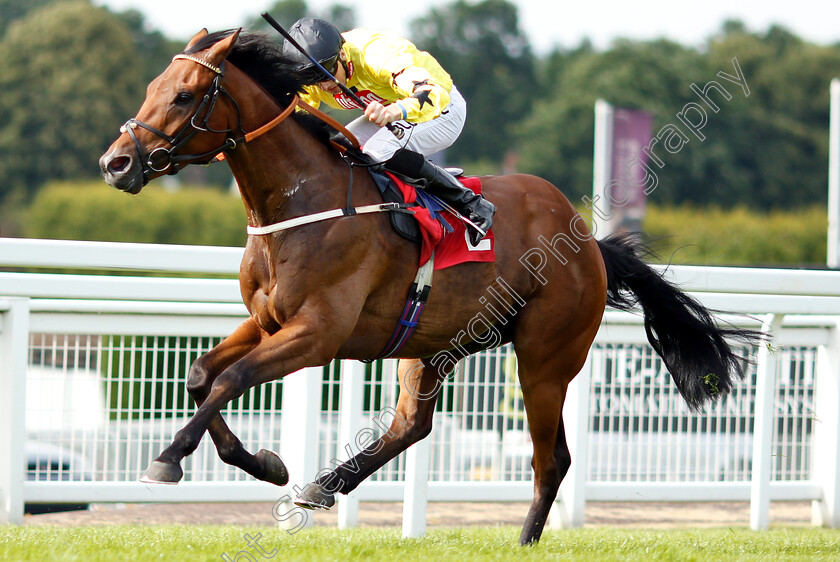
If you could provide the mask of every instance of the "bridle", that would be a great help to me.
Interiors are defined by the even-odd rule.
[[[240,110],[236,101],[221,84],[224,73],[224,61],[220,68],[192,55],[181,54],[173,56],[173,61],[181,59],[193,61],[215,72],[215,77],[196,110],[185,126],[175,135],[171,136],[148,124],[133,118],[128,120],[120,129],[120,133],[128,133],[137,149],[143,177],[143,186],[147,184],[153,172],[163,172],[169,170],[169,174],[176,174],[182,161],[206,159],[207,164],[216,154],[236,147],[237,141],[229,137],[219,148],[200,154],[178,155],[178,150],[186,144],[199,132],[205,132],[225,134],[234,133],[234,129],[214,130],[208,123],[220,94],[228,98],[233,104],[236,110],[238,123],[237,130],[243,133]],[[158,147],[144,157],[142,147],[134,131],[138,126],[143,128],[169,143],[170,148]]]
[[[209,88],[195,112],[183,129],[174,136],[170,136],[155,128],[134,118],[128,120],[120,129],[120,133],[128,133],[137,149],[143,177],[143,186],[147,184],[153,172],[163,172],[169,169],[169,174],[176,174],[182,161],[204,160],[209,163],[223,160],[225,152],[235,149],[240,144],[251,141],[272,129],[292,114],[297,107],[309,112],[342,133],[354,147],[359,148],[359,142],[344,126],[331,117],[306,104],[296,94],[288,106],[272,120],[249,133],[244,132],[239,105],[229,92],[222,86],[221,81],[224,76],[225,60],[218,67],[196,56],[185,54],[177,54],[171,60],[190,60],[214,72],[215,76]],[[242,134],[236,138],[228,137],[222,145],[215,149],[202,154],[180,155],[176,152],[199,132],[223,133],[233,133],[234,129],[215,130],[210,127],[208,122],[220,94],[225,96],[232,102],[237,114],[236,132]],[[159,147],[155,149],[144,158],[141,145],[134,131],[139,126],[170,143],[170,148]],[[197,120],[203,112],[203,118],[199,124]]]
[[[239,106],[229,92],[222,86],[221,81],[224,76],[224,61],[219,68],[198,57],[185,54],[177,54],[172,60],[190,60],[207,68],[215,73],[215,77],[189,122],[174,136],[168,135],[156,128],[135,118],[130,119],[120,128],[120,132],[128,133],[137,148],[143,179],[143,186],[147,184],[153,172],[163,172],[169,170],[169,174],[176,174],[182,161],[204,160],[207,164],[218,154],[236,147],[237,143],[244,140],[245,134],[242,124]],[[226,134],[234,133],[234,129],[216,130],[209,126],[209,121],[220,94],[228,98],[236,109],[238,124],[235,131],[242,134],[241,138],[235,139],[229,137],[220,147],[202,154],[192,154],[182,155],[177,152],[199,132]],[[142,127],[168,143],[170,147],[158,147],[145,156],[141,145],[134,131],[138,127]]]

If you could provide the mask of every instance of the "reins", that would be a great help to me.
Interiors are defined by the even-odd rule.
[[[268,132],[290,116],[295,109],[299,107],[337,130],[349,140],[354,148],[359,148],[360,144],[354,135],[335,119],[306,103],[296,94],[289,106],[281,113],[269,122],[255,130],[242,136],[240,139],[229,139],[236,144],[230,149],[243,142],[249,142]],[[215,161],[219,162],[225,159],[224,151],[220,151],[216,156]]]
[[[226,152],[235,149],[238,145],[252,141],[276,127],[291,115],[299,107],[331,126],[345,136],[355,148],[359,148],[359,141],[343,125],[331,117],[305,103],[296,94],[285,109],[271,121],[248,133],[244,131],[239,105],[227,90],[221,85],[221,80],[224,76],[224,62],[218,67],[198,57],[185,54],[177,54],[172,60],[189,60],[210,70],[216,75],[196,111],[182,130],[172,136],[135,118],[130,119],[120,128],[120,132],[129,134],[137,149],[143,176],[143,186],[148,182],[152,172],[162,172],[169,170],[170,175],[177,173],[180,162],[208,159],[207,163],[224,161]],[[233,104],[236,110],[238,123],[236,129],[241,135],[235,138],[230,137],[219,147],[201,154],[181,155],[176,152],[194,137],[198,132],[233,133],[235,129],[213,130],[208,123],[220,94],[226,96]],[[140,142],[134,131],[138,127],[142,127],[171,144],[169,148],[159,147],[144,157]],[[202,113],[204,118],[198,124],[197,119]]]

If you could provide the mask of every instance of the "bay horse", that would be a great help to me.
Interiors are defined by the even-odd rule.
[[[533,446],[534,496],[519,539],[523,545],[538,541],[560,484],[571,463],[561,414],[568,384],[582,368],[608,304],[624,311],[641,305],[649,342],[663,359],[683,397],[693,409],[727,392],[744,368],[725,338],[749,336],[744,330],[719,327],[702,305],[669,283],[644,262],[641,246],[626,236],[597,241],[583,219],[557,187],[539,177],[517,174],[481,177],[484,193],[498,208],[494,227],[496,262],[464,264],[436,271],[433,288],[416,331],[400,352],[398,414],[389,430],[356,456],[306,487],[295,502],[308,507],[330,507],[336,493],[348,494],[382,465],[430,433],[440,381],[452,371],[452,349],[470,352],[512,342]],[[281,378],[304,367],[324,365],[335,359],[371,360],[384,348],[401,315],[419,260],[419,246],[393,234],[386,212],[341,217],[248,238],[240,271],[241,294],[250,316],[229,336],[191,366],[186,386],[198,409],[141,478],[146,482],[177,483],[183,474],[179,461],[194,451],[207,430],[223,460],[258,478],[282,486],[289,481],[283,461],[271,451],[247,452],[219,415],[222,407],[252,387]],[[206,163],[222,152],[239,186],[250,227],[260,227],[333,209],[382,203],[381,196],[369,174],[356,172],[330,143],[319,120],[295,108],[302,83],[276,43],[265,36],[235,30],[211,33],[201,30],[148,87],[145,102],[99,161],[106,183],[134,195],[150,180],[191,163]]]

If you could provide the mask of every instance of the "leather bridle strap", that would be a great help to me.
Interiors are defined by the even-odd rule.
[[[243,142],[249,142],[268,132],[279,124],[291,115],[295,108],[300,102],[299,98],[297,94],[287,108],[276,117],[267,123],[255,130],[245,134],[240,140]]]

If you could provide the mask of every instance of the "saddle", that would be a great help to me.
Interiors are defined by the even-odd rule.
[[[424,186],[420,181],[390,171],[386,172],[382,164],[375,162],[358,148],[340,132],[336,131],[329,140],[335,148],[347,158],[354,160],[356,166],[365,167],[368,171],[386,203],[395,203],[405,208],[418,207],[428,209],[433,218],[439,222],[446,232],[452,232],[454,228],[439,214],[445,208],[437,197],[429,194],[422,190]],[[421,244],[423,240],[420,224],[413,212],[393,212],[389,214],[392,227],[396,234],[412,243]],[[396,179],[414,189],[417,198],[412,202],[408,202],[404,193],[392,178]],[[457,177],[463,175],[463,169],[451,168],[447,170]]]
[[[351,166],[366,169],[380,192],[385,204],[392,204],[398,210],[389,213],[391,226],[397,235],[420,246],[420,266],[424,265],[434,253],[436,257],[434,266],[436,270],[467,262],[480,262],[495,261],[495,256],[492,230],[478,246],[472,246],[464,224],[459,218],[448,213],[453,212],[451,206],[425,190],[425,182],[385,170],[381,164],[374,162],[356,146],[344,139],[343,135],[337,134],[332,139],[332,143],[342,154]],[[482,193],[480,178],[463,176],[463,169],[449,168],[451,174],[476,193]]]
[[[439,222],[446,232],[452,232],[453,228],[450,224],[441,214],[444,209],[438,198],[423,191],[422,186],[414,180],[394,173],[381,170],[370,169],[371,176],[378,188],[385,202],[404,204],[409,208],[416,207],[427,209],[433,218]],[[421,243],[423,238],[418,220],[414,214],[402,213],[390,213],[391,224],[394,231],[401,237],[414,243]],[[399,189],[392,177],[396,178],[405,184],[411,186],[416,191],[416,198],[414,202],[407,202],[403,191]]]

